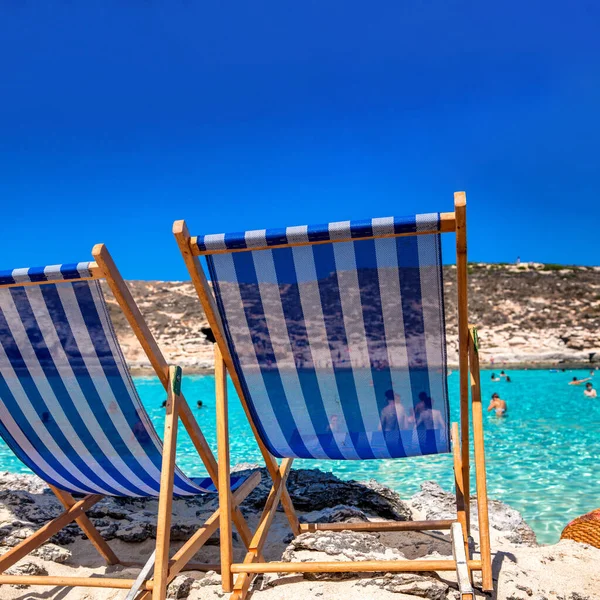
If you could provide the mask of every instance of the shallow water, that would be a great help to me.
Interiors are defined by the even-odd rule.
[[[583,386],[568,386],[573,376],[588,377],[588,371],[571,371],[555,373],[536,370],[507,371],[512,383],[490,381],[491,371],[482,371],[482,386],[485,409],[492,393],[497,392],[508,402],[509,416],[500,420],[491,413],[485,415],[485,430],[489,496],[504,501],[519,510],[535,531],[541,543],[556,542],[564,525],[573,518],[600,506],[600,398],[593,400],[583,397]],[[319,467],[347,479],[375,479],[397,490],[404,499],[418,491],[420,482],[433,478],[447,489],[452,489],[453,481],[451,454],[389,461],[295,461],[295,468]],[[213,376],[189,376],[184,379],[183,390],[211,446],[216,452],[214,385]],[[232,462],[260,462],[261,457],[234,390],[230,386],[230,423]],[[166,395],[157,378],[135,378],[136,386],[157,429],[161,434],[164,423],[164,409],[160,406]],[[185,431],[181,428],[177,459],[187,474],[195,476],[206,474],[197,456]],[[27,471],[0,439],[0,469],[15,472]],[[458,372],[449,376],[449,385],[452,420],[458,419]],[[200,398],[205,405],[200,409],[194,407]],[[600,374],[595,387],[600,387]]]

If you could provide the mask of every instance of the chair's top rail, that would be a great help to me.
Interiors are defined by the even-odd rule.
[[[311,226],[297,226],[284,228],[256,230],[223,234],[216,234],[192,237],[190,241],[191,250],[195,256],[205,255],[311,245],[355,240],[454,232],[456,228],[455,212],[433,213],[403,217],[390,217],[351,221],[344,221]]]
[[[59,283],[65,281],[97,279],[102,277],[101,269],[96,262],[81,262],[78,263],[51,265],[36,267],[22,268],[0,271],[0,288],[30,285],[36,285],[48,283]]]

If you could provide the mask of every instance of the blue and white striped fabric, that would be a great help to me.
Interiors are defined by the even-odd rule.
[[[440,238],[438,213],[406,218],[390,218],[325,226],[289,228],[281,231],[200,237],[202,247],[218,251],[206,257],[226,335],[258,431],[272,454],[281,457],[328,459],[381,459],[449,452],[449,421]],[[284,240],[290,244],[304,241],[304,245],[271,248]],[[238,248],[246,243],[247,251],[222,252],[223,248]],[[392,237],[407,232],[427,232],[419,235]]]
[[[346,239],[355,239],[415,233],[420,226],[422,231],[439,232],[439,223],[430,222],[426,225],[431,228],[423,231],[424,223],[418,223],[418,216],[412,217],[398,217],[378,218],[366,220],[345,221],[309,226],[296,226],[278,229],[268,229],[222,234],[199,236],[196,241],[198,248],[201,252],[206,252],[228,250],[249,249],[260,247],[283,246],[289,244],[325,242]]]
[[[140,400],[129,374],[109,317],[99,282],[94,280],[76,281],[86,276],[87,262],[76,265],[34,269],[20,269],[0,274],[2,283],[11,284],[29,281],[51,281],[58,276],[65,282],[0,288],[0,434],[19,459],[48,483],[72,493],[96,493],[117,496],[159,496],[162,444]],[[211,480],[193,481],[176,468],[174,492],[177,497],[216,491]],[[241,479],[232,482],[234,488],[241,484]]]
[[[7,271],[0,271],[0,285],[6,285],[22,283],[41,282],[61,280],[71,280],[91,277],[90,265],[89,261],[80,263],[52,265],[41,267],[35,267],[15,269]]]

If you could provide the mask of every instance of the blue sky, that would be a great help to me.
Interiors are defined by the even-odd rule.
[[[172,221],[185,217],[193,233],[210,233],[452,209],[453,191],[467,190],[471,261],[511,261],[515,259],[599,265],[600,37],[597,33],[600,7],[594,2],[526,2],[372,1],[234,2],[163,1],[9,2],[0,5],[0,201],[0,269],[88,259],[93,243],[105,241],[126,278],[181,279],[187,275],[171,234]],[[445,262],[453,261],[453,240],[446,235]]]

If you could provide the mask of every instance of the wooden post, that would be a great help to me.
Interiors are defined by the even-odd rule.
[[[227,374],[221,353],[217,344],[214,344],[215,372],[216,400],[216,420],[218,455],[218,481],[219,505],[221,512],[220,527],[220,546],[222,585],[223,592],[231,592],[233,588],[233,579],[230,569],[233,560],[231,514],[230,465],[228,419],[228,407],[226,383]]]
[[[422,559],[410,560],[340,561],[272,562],[265,563],[247,562],[232,564],[233,573],[318,573],[323,572],[327,573],[396,572],[420,572],[443,571],[456,571],[457,563],[454,559]],[[481,569],[480,561],[468,561],[469,568],[476,571]],[[230,599],[235,600],[243,600],[244,596],[238,595],[234,592]],[[236,580],[236,591],[238,585]]]
[[[235,388],[262,455],[271,478],[275,481],[279,475],[279,469],[276,461],[263,443],[251,416],[242,386],[226,342],[222,323],[216,306],[216,302],[198,258],[194,256],[190,247],[190,235],[184,220],[174,222],[173,232],[197,294],[199,298],[216,341],[221,351],[224,362]],[[288,491],[282,490],[281,502],[293,533],[298,536],[300,532],[299,522]]]
[[[453,450],[454,466],[457,512],[457,519],[462,528],[462,537],[465,546],[464,551],[468,560],[470,557],[470,553],[467,530],[465,506],[465,500],[463,488],[461,450],[458,423],[454,422],[452,425],[452,434]]]
[[[169,386],[166,413],[160,486],[156,541],[156,559],[154,573],[154,584],[152,600],[165,600],[168,577],[168,572],[173,495],[175,461],[178,423],[178,412],[181,395],[180,389],[182,372],[180,367],[170,366],[169,371]]]
[[[470,460],[469,439],[469,396],[468,349],[468,300],[467,277],[467,248],[466,225],[466,196],[464,192],[455,192],[454,196],[456,229],[456,240],[457,262],[456,266],[457,280],[459,358],[460,400],[461,460],[465,515],[467,535],[470,536],[470,497],[469,464]]]
[[[468,559],[465,553],[465,541],[463,538],[463,531],[462,527],[459,523],[455,523],[452,527],[451,532],[453,555],[456,565],[457,581],[460,594],[461,600],[474,600],[474,592],[471,583],[471,575],[468,563]]]
[[[479,360],[477,335],[475,327],[471,327],[469,333],[470,376],[473,418],[474,453],[475,461],[476,483],[481,560],[482,564],[482,590],[487,591],[493,591],[493,584],[491,562],[491,551],[489,525],[488,505],[483,424],[483,415],[481,399]]]

